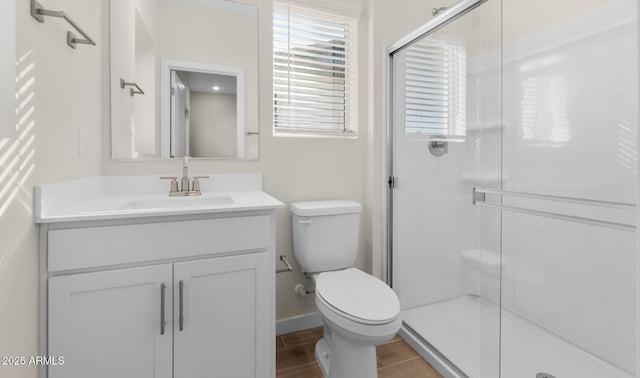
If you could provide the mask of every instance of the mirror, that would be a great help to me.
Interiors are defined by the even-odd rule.
[[[5,1],[0,4],[0,48],[3,53],[0,56],[0,141],[4,138],[13,138],[16,134],[16,28],[16,21],[15,2],[11,1]],[[21,97],[20,101],[24,101]]]
[[[258,110],[258,26],[256,6],[223,0],[110,0],[111,48],[111,115],[112,159],[117,160],[180,158],[186,155],[197,158],[236,159],[259,159]]]
[[[198,157],[241,158],[245,156],[246,136],[244,123],[244,71],[240,68],[219,67],[186,62],[162,60],[161,68],[161,157],[180,157],[187,156]]]

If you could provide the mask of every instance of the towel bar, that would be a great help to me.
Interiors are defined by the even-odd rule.
[[[501,203],[494,203],[486,202],[486,194],[494,194],[502,196],[508,196],[570,203],[627,210],[636,210],[636,204],[609,201],[586,199],[581,198],[510,191],[486,188],[474,187],[472,190],[472,201],[473,205],[486,207],[538,216],[604,227],[633,232],[637,229],[636,225],[621,223],[598,219],[564,214],[546,211],[530,209],[520,207],[505,205]]]
[[[49,16],[61,18],[71,25],[78,32],[85,38],[83,39],[77,38],[75,34],[67,30],[67,43],[70,47],[75,49],[78,43],[92,45],[97,45],[86,32],[63,11],[53,11],[45,9],[35,0],[31,0],[31,15],[41,23],[44,23],[44,16]]]

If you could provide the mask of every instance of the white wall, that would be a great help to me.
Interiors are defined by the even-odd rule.
[[[17,15],[17,52],[19,79],[18,136],[14,139],[0,139],[0,356],[38,356],[38,229],[33,222],[33,187],[40,184],[100,174],[103,160],[103,134],[108,116],[108,47],[107,2],[89,2],[81,0],[51,0],[42,5],[49,9],[63,10],[78,22],[97,42],[97,47],[80,45],[76,51],[66,45],[67,25],[59,19],[49,18],[42,25],[30,16],[29,1],[16,1]],[[15,378],[36,377],[37,371],[34,366],[12,367],[1,366],[0,377]],[[78,125],[84,125],[87,139],[87,153],[78,154]]]
[[[233,94],[224,94],[192,92],[189,110],[189,131],[190,157],[202,157],[211,156],[233,158],[237,156],[237,125],[236,108],[237,96]]]

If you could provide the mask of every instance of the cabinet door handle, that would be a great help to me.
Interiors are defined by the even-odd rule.
[[[183,300],[184,296],[183,293],[184,287],[184,283],[181,279],[179,282],[179,331],[183,331],[184,327],[183,304]]]
[[[160,334],[163,335],[165,334],[165,297],[166,287],[165,283],[162,283],[160,287],[161,291],[160,310],[160,321],[161,325],[160,330]]]

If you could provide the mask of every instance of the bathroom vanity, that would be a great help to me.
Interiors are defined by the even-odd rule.
[[[203,196],[178,198],[168,197],[168,185],[156,176],[100,177],[67,183],[48,185],[36,189],[36,222],[40,224],[41,252],[41,355],[64,358],[64,363],[43,369],[41,376],[50,378],[111,377],[268,377],[274,375],[275,295],[275,210],[284,205],[261,190],[261,174],[213,175],[202,183]]]

